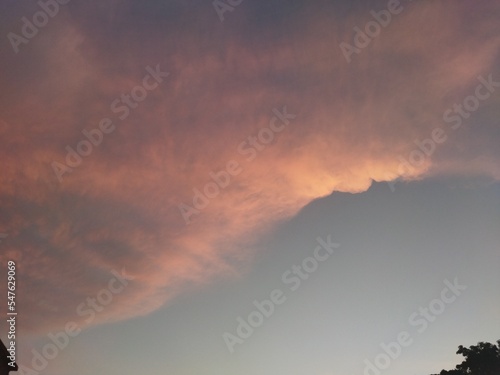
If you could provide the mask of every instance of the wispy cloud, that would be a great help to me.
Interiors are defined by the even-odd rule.
[[[414,150],[414,140],[426,136],[442,122],[442,112],[474,87],[478,75],[492,73],[500,44],[497,2],[414,2],[348,65],[337,45],[350,37],[352,27],[369,19],[372,6],[352,10],[308,4],[259,19],[252,5],[244,3],[222,24],[209,3],[142,4],[125,1],[103,1],[98,5],[73,2],[64,7],[45,30],[18,53],[0,60],[0,85],[6,94],[0,105],[1,121],[0,230],[10,234],[0,253],[0,261],[18,260],[23,274],[20,309],[24,306],[25,328],[36,331],[72,318],[77,304],[103,287],[111,269],[125,268],[136,280],[94,322],[98,323],[151,313],[185,288],[206,283],[219,275],[231,275],[249,259],[251,244],[274,223],[290,217],[311,201],[336,191],[363,192],[375,181],[386,181],[398,175],[399,157]],[[436,156],[404,178],[417,179],[432,173],[465,172],[499,178],[499,154],[489,135],[498,129],[496,107],[487,108],[476,117],[482,128],[468,129],[447,142]],[[112,101],[142,81],[145,66],[159,64],[170,72],[169,78],[110,133],[81,166],[59,182],[51,167],[51,161],[64,161],[66,145],[75,145],[81,138],[82,130],[96,128],[103,117],[118,118],[109,108]],[[220,171],[233,158],[245,168],[187,227],[177,205],[192,201],[193,189],[210,182],[210,172]],[[273,108],[285,106],[298,117],[250,163],[238,150],[239,144],[268,125]],[[17,21],[14,15],[1,29],[4,36]],[[453,160],[461,161],[459,170]]]

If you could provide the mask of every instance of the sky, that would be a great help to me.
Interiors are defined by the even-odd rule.
[[[426,375],[453,368],[462,358],[454,354],[458,346],[500,339],[500,152],[498,146],[500,138],[500,4],[496,1],[433,1],[177,0],[27,1],[0,0],[0,243],[2,339],[9,347],[8,331],[15,328],[16,361],[22,375],[159,374],[282,374],[332,375],[349,374]],[[7,323],[8,262],[15,262],[15,325]]]

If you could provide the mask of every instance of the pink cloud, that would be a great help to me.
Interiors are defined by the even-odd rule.
[[[428,137],[434,127],[443,126],[442,113],[458,98],[468,95],[479,74],[491,73],[500,43],[498,25],[485,20],[497,4],[486,2],[476,10],[485,17],[472,20],[475,34],[463,29],[468,6],[426,2],[410,5],[376,40],[348,64],[337,45],[350,37],[350,25],[362,25],[370,18],[369,11],[353,15],[341,33],[330,13],[299,14],[301,28],[289,27],[289,34],[273,39],[271,34],[261,46],[214,27],[214,39],[185,30],[167,37],[152,29],[142,30],[145,46],[132,40],[131,34],[113,36],[114,49],[108,51],[106,41],[98,41],[87,23],[66,15],[58,20],[58,26],[31,43],[23,59],[32,59],[33,72],[24,80],[1,78],[0,84],[11,93],[0,107],[4,119],[0,126],[3,167],[0,191],[3,212],[0,218],[0,230],[10,235],[1,245],[0,262],[16,259],[22,272],[20,306],[24,311],[25,331],[43,332],[66,321],[80,319],[75,307],[107,286],[112,270],[124,270],[136,279],[91,323],[95,324],[148,314],[187,288],[202,285],[219,276],[231,277],[250,260],[253,241],[277,222],[293,216],[308,203],[336,191],[363,192],[375,181],[388,181],[400,175],[400,160],[415,148],[414,140]],[[431,158],[404,178],[417,179],[432,173],[475,172],[498,179],[498,157],[486,134],[470,133],[473,140],[458,137],[447,142],[435,157]],[[51,167],[53,160],[64,162],[66,145],[74,146],[83,139],[81,130],[96,128],[102,118],[112,118],[116,127],[60,184]],[[202,189],[211,179],[209,173],[222,170],[231,159],[237,161],[242,170],[187,226],[177,206],[181,203],[192,205],[193,188]],[[121,122],[110,108],[110,103],[142,82],[146,67],[158,64],[172,74]],[[270,124],[274,109],[284,109],[297,116],[251,161],[237,149],[241,143]],[[484,152],[459,167],[453,163],[453,147],[467,148],[473,143]],[[219,20],[205,16],[200,19],[208,28]]]

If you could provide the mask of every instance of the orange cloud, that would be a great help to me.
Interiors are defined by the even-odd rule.
[[[101,11],[90,5],[70,4],[53,25],[25,48],[23,56],[10,56],[0,64],[1,70],[13,73],[0,78],[0,83],[9,95],[0,105],[3,172],[0,176],[0,231],[10,235],[1,245],[0,261],[17,260],[20,271],[20,303],[27,331],[44,331],[69,320],[81,320],[75,308],[107,285],[112,270],[124,270],[136,279],[91,323],[95,324],[149,314],[184,289],[207,282],[220,275],[232,275],[250,259],[252,243],[273,224],[293,216],[308,203],[336,191],[363,192],[375,181],[389,181],[401,175],[400,163],[415,147],[414,140],[428,137],[436,126],[447,126],[441,121],[444,110],[472,91],[478,75],[492,73],[500,44],[498,25],[490,16],[499,6],[492,1],[474,5],[477,16],[466,22],[471,4],[421,2],[410,5],[348,65],[338,45],[351,37],[351,28],[370,19],[369,7],[341,21],[330,11],[313,8],[284,16],[280,25],[255,30],[259,43],[245,33],[250,28],[243,5],[234,16],[243,20],[231,26],[229,16],[222,26],[215,14],[181,12],[183,22],[172,20],[176,28],[144,23],[148,16],[134,13],[131,7],[118,8],[118,2],[105,2]],[[451,138],[436,155],[403,177],[412,180],[434,173],[478,172],[499,180],[498,154],[487,133],[469,131],[470,137]],[[96,129],[103,118],[111,118],[116,128],[60,183],[50,165],[54,161],[64,163],[66,145],[74,146],[83,139],[82,130]],[[193,193],[211,181],[210,172],[222,171],[234,159],[242,170],[186,225],[178,206],[182,203],[192,205]],[[142,83],[146,67],[158,64],[171,74],[121,121],[109,106],[113,101]],[[274,109],[284,109],[297,116],[250,160],[238,147],[271,123]],[[453,162],[457,149],[482,151],[458,167]],[[492,126],[493,112],[480,120]]]

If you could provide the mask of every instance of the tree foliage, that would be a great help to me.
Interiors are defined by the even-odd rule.
[[[465,357],[464,361],[456,366],[456,368],[452,370],[442,370],[438,375],[500,375],[500,340],[498,340],[497,345],[489,343],[481,342],[474,346],[474,345],[467,348],[461,345],[458,348],[457,354],[461,354]]]

